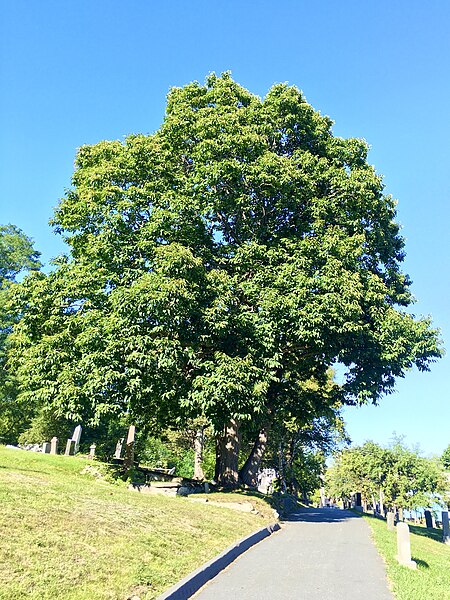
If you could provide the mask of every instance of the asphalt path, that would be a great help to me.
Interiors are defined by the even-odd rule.
[[[384,565],[371,540],[369,527],[364,519],[351,512],[333,508],[305,509],[291,516],[283,525],[281,530],[251,548],[194,595],[195,600],[381,600],[394,600],[388,587]]]

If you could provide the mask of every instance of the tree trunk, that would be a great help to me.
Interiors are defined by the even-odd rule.
[[[216,446],[216,482],[220,485],[230,487],[236,486],[238,482],[238,463],[240,443],[240,436],[238,423],[235,419],[232,419],[225,425],[223,433],[218,439]]]
[[[282,442],[280,442],[279,447],[279,471],[278,478],[280,485],[280,490],[284,495],[287,491],[285,476],[285,457]]]
[[[262,458],[267,446],[268,439],[268,435],[270,428],[269,424],[260,431],[247,460],[239,472],[239,478],[243,483],[252,487],[257,487],[257,477]]]
[[[194,448],[195,452],[194,463],[194,479],[202,480],[205,478],[204,473],[202,467],[203,454],[204,438],[204,432],[203,428],[198,430],[197,430],[194,441]]]

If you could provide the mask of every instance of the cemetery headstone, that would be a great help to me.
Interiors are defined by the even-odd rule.
[[[210,490],[209,485],[209,484],[210,483],[206,482],[204,484],[204,491],[207,495],[208,494]]]
[[[443,542],[446,544],[450,545],[450,532],[449,519],[449,515],[448,511],[442,511],[442,518],[443,538]]]
[[[122,449],[124,440],[124,438],[120,438],[117,443],[114,455],[114,458],[119,459],[121,458]]]
[[[51,440],[50,450],[50,454],[52,454],[56,455],[58,452],[58,439],[57,437],[53,437]]]
[[[257,478],[258,485],[257,486],[258,491],[265,494],[270,494],[273,490],[273,483],[277,475],[275,470],[266,468],[259,471]],[[323,505],[325,501],[325,491],[322,487],[320,492],[321,496],[321,501]]]
[[[79,446],[81,437],[82,427],[81,425],[77,425],[75,428],[74,433],[73,431],[72,439],[75,443],[75,448],[74,453],[77,453],[79,450]]]
[[[42,446],[42,452],[45,453],[50,453],[50,443],[48,442],[44,442]]]
[[[431,511],[427,510],[424,511],[425,516],[426,526],[428,528],[432,528],[433,526]]]
[[[391,511],[390,510],[387,514],[387,529],[391,531],[394,531],[395,529],[394,517],[395,517],[394,513]]]
[[[90,447],[90,449],[88,457],[91,459],[95,457],[96,448],[96,444],[94,442]]]
[[[396,527],[397,533],[397,559],[399,563],[404,566],[408,567],[412,569],[416,569],[417,565],[415,561],[412,561],[411,557],[410,540],[410,535],[409,528],[408,524],[403,522],[398,522]]]
[[[66,444],[65,455],[66,456],[70,456],[75,454],[75,441],[72,439],[68,439]]]

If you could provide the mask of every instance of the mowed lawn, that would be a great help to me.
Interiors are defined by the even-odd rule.
[[[386,522],[370,516],[364,515],[371,527],[375,543],[386,564],[387,573],[397,600],[450,600],[450,546],[442,543],[442,530],[437,529],[427,530],[423,527],[410,525],[410,535],[412,559],[417,562],[417,569],[413,570],[399,565],[395,558],[397,551],[396,532],[387,531]]]
[[[80,473],[86,465],[96,463],[77,457],[52,456],[0,447],[0,599],[29,600],[63,599],[68,600],[126,599],[134,595],[147,599],[154,598],[178,580],[240,538],[274,520],[270,509],[261,499],[251,499],[261,514],[252,514],[191,502],[185,498],[143,495],[126,489],[124,484],[118,485]],[[239,499],[238,495],[233,494],[233,502]]]

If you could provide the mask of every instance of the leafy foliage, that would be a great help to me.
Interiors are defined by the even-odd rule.
[[[442,454],[442,462],[443,464],[445,469],[450,470],[450,444],[449,444]]]
[[[31,240],[17,227],[13,225],[0,225],[0,232],[0,439],[5,442],[10,442],[17,438],[19,429],[30,414],[30,410],[21,402],[17,402],[16,395],[17,384],[14,375],[10,374],[5,370],[6,350],[7,339],[19,315],[12,309],[9,300],[12,289],[17,283],[17,278],[28,272],[38,270],[41,265],[39,261],[39,252],[35,251]]]
[[[59,259],[52,274],[29,277],[16,293],[16,304],[23,317],[13,333],[9,365],[19,375],[21,400],[50,408],[58,415],[94,423],[123,414],[143,429],[182,428],[188,419],[203,415],[220,435],[229,420],[237,424],[235,450],[240,432],[292,417],[309,423],[325,408],[340,403],[377,402],[413,364],[424,371],[441,353],[438,336],[428,319],[416,319],[404,310],[412,301],[409,278],[400,271],[405,247],[395,220],[395,202],[383,193],[382,179],[367,162],[368,145],[362,140],[333,137],[330,119],[314,111],[297,88],[276,84],[262,101],[225,75],[210,75],[203,86],[197,83],[170,90],[164,124],[152,136],[132,135],[125,139],[79,148],[72,187],[57,207],[52,223],[69,245],[70,254]],[[346,370],[343,384],[328,385],[328,371],[336,363]]]
[[[446,484],[441,468],[436,460],[424,458],[417,452],[409,449],[397,438],[391,447],[384,448],[370,441],[361,446],[345,450],[338,454],[334,464],[327,472],[326,480],[328,493],[332,496],[349,499],[353,493],[360,492],[364,501],[371,503],[381,495],[386,506],[413,509],[430,506],[439,501],[445,492]]]

